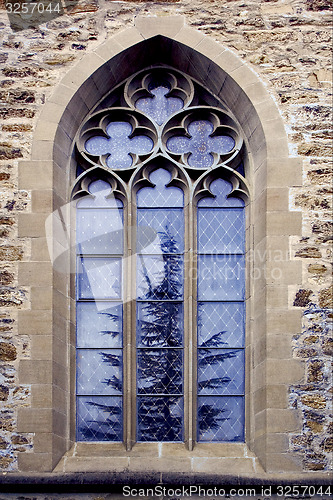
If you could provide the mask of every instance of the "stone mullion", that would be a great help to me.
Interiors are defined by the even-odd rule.
[[[195,246],[196,237],[195,208],[192,202],[192,190],[189,194],[190,202],[186,205],[185,220],[185,242],[186,246],[185,275],[190,278],[186,280],[185,311],[185,331],[187,334],[185,337],[185,355],[184,366],[187,379],[187,384],[185,384],[185,395],[188,400],[185,408],[188,409],[188,416],[185,411],[185,421],[188,426],[186,437],[187,446],[190,451],[193,450],[196,439],[196,401],[195,397],[196,391],[196,301],[196,265]]]
[[[136,362],[136,307],[135,294],[136,290],[135,267],[135,252],[136,230],[135,218],[136,216],[135,204],[132,198],[132,193],[128,189],[127,198],[128,202],[124,222],[124,232],[125,236],[124,247],[125,251],[124,256],[124,263],[123,267],[125,288],[124,293],[124,345],[125,353],[123,369],[124,371],[124,386],[125,390],[124,397],[124,441],[127,451],[130,451],[135,442],[136,428],[136,400],[135,396],[136,378],[136,372],[135,368]]]

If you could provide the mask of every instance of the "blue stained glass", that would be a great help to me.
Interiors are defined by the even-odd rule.
[[[77,302],[77,347],[86,348],[93,348],[97,346],[103,348],[116,348],[122,347],[122,304],[118,303],[102,302],[97,303],[93,302]]]
[[[123,169],[131,167],[133,160],[130,153],[137,154],[147,154],[152,151],[154,144],[151,138],[143,135],[130,138],[133,130],[132,125],[127,122],[112,122],[106,127],[106,131],[109,137],[96,136],[88,139],[85,144],[85,148],[87,152],[95,156],[107,155],[106,163],[108,167],[116,169]]]
[[[182,394],[182,349],[142,349],[138,350],[137,363],[138,393],[154,395],[161,394],[170,394],[168,395]]]
[[[198,442],[221,442],[225,441],[238,442],[244,441],[244,397],[240,396],[200,396],[198,399]]]
[[[77,398],[77,441],[122,441],[122,398],[117,396],[109,397],[103,397],[99,396],[95,397],[83,397],[81,396]]]
[[[151,182],[156,185],[153,187],[146,187],[139,190],[137,196],[137,203],[138,207],[144,207],[151,208],[156,207],[160,208],[173,207],[183,207],[184,203],[184,198],[182,190],[176,187],[165,187],[171,181],[171,174],[166,170],[161,168],[152,172],[149,177]]]
[[[210,186],[210,190],[215,196],[214,198],[210,197],[206,197],[201,199],[198,203],[198,207],[244,207],[244,202],[242,199],[235,197],[228,197],[232,190],[232,184],[229,182],[222,179],[217,179],[212,182]]]
[[[213,162],[213,157],[211,153],[225,154],[231,152],[235,145],[235,142],[233,138],[227,135],[223,136],[211,136],[214,130],[213,126],[209,121],[203,120],[192,121],[188,127],[188,132],[191,137],[177,136],[171,137],[167,142],[167,147],[170,152],[178,154],[190,153],[188,160],[188,164],[193,167],[200,168],[207,168],[211,166]]]
[[[81,199],[77,203],[77,208],[85,208],[89,207],[102,208],[119,208],[123,207],[122,202],[114,197],[115,196],[111,193],[111,189],[110,184],[102,180],[98,180],[91,183],[88,188],[89,192],[92,196],[87,196]]]
[[[203,395],[240,395],[244,394],[244,349],[234,349],[230,350],[224,349],[199,349],[198,354],[198,394]]]
[[[220,209],[200,208],[198,211],[198,251],[201,253],[244,253],[245,248],[244,209]]]
[[[168,442],[183,441],[183,423],[184,405],[182,397],[170,396],[159,397],[145,396],[139,396],[137,404],[137,437],[138,441],[149,441]]]
[[[146,97],[138,99],[135,104],[136,108],[142,111],[151,118],[159,125],[163,124],[172,114],[182,109],[184,105],[182,99],[175,97],[167,97],[170,90],[167,86],[160,85],[149,89],[153,97]]]
[[[122,393],[122,351],[119,349],[77,349],[77,394],[82,395],[116,395]]]
[[[139,300],[178,300],[182,298],[183,292],[183,258],[178,255],[137,255],[137,296]]]
[[[180,347],[183,343],[183,303],[160,301],[162,302],[137,302],[137,343],[138,347]]]
[[[241,301],[244,299],[245,292],[244,277],[245,263],[244,256],[238,255],[200,255],[198,262],[198,300]]]
[[[198,302],[198,343],[199,347],[243,347],[245,334],[244,315],[245,306],[243,302]]]
[[[162,210],[150,209],[139,209],[137,215],[137,224],[140,229],[139,237],[137,239],[137,252],[154,254],[157,253],[182,253],[184,248],[184,228],[183,211],[180,209],[166,209]],[[152,242],[149,238],[154,230],[156,236]]]
[[[84,254],[123,254],[123,209],[82,209],[77,211],[77,238],[78,252]]]
[[[121,299],[121,260],[116,258],[81,258],[78,259],[77,272],[77,294],[79,299]]]

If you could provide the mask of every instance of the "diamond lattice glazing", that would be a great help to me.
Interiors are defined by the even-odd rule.
[[[244,347],[245,328],[244,321],[244,302],[198,302],[198,343],[199,347]]]
[[[198,394],[203,395],[242,395],[244,392],[244,349],[235,350],[217,349],[198,349]]]
[[[244,286],[244,276],[245,262],[243,256],[233,255],[200,255],[198,261],[198,300],[241,301],[243,300],[245,291]]]
[[[137,437],[138,441],[151,441],[166,442],[183,441],[183,416],[184,410],[182,397],[161,397],[139,396],[137,406]]]
[[[83,397],[81,396],[77,398],[77,441],[122,441],[122,397]]]
[[[183,209],[166,209],[162,210],[152,209],[138,209],[137,218],[138,227],[141,228],[140,239],[137,240],[137,251],[144,253],[182,253],[184,248],[184,232]],[[156,237],[152,243],[148,245],[145,243],[147,242],[152,230],[156,233]],[[147,238],[145,235],[147,232]]]
[[[79,299],[121,299],[121,260],[114,258],[79,258],[77,268],[77,290]]]
[[[122,393],[122,351],[119,349],[77,349],[77,393],[80,395],[116,395]]]
[[[138,347],[180,347],[183,343],[183,304],[175,302],[160,301],[156,302],[137,302],[137,343]]]
[[[102,302],[97,304],[94,302],[77,302],[77,348],[93,348],[97,345],[102,348],[118,348],[122,347],[122,304],[118,303]]]
[[[244,398],[235,396],[231,397],[215,396],[200,396],[198,399],[198,442],[221,442],[225,441],[230,442],[235,442],[244,441]]]
[[[200,208],[198,211],[198,252],[203,253],[213,253],[236,254],[244,252],[245,239],[244,228],[244,211],[241,209],[206,209]]]
[[[142,349],[138,350],[137,363],[138,393],[154,395],[161,394],[182,394],[182,350],[170,349]]]

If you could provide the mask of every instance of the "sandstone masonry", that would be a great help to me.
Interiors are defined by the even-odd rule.
[[[45,208],[39,186],[40,178],[27,176],[30,189],[19,190],[18,161],[30,159],[34,127],[45,103],[59,82],[81,57],[121,30],[132,26],[137,15],[162,17],[173,15],[183,15],[187,25],[207,35],[233,51],[257,73],[280,110],[288,136],[290,156],[303,161],[303,185],[289,190],[289,209],[302,215],[302,234],[290,238],[290,251],[295,262],[302,262],[303,280],[289,285],[289,306],[296,311],[302,310],[303,328],[295,334],[291,346],[294,358],[303,362],[304,379],[289,386],[288,409],[299,409],[303,423],[298,432],[291,431],[282,438],[287,452],[299,458],[303,471],[329,471],[332,467],[333,436],[332,407],[332,290],[331,286],[332,260],[332,186],[331,181],[332,111],[331,32],[332,4],[331,0],[274,0],[268,1],[246,0],[173,0],[145,1],[79,0],[67,13],[38,27],[16,32],[11,30],[3,0],[0,4],[0,36],[1,40],[0,71],[0,286],[0,469],[4,471],[18,471],[18,454],[28,453],[36,446],[33,433],[17,431],[17,416],[20,409],[30,407],[32,397],[30,384],[18,384],[18,365],[20,360],[29,360],[32,343],[36,341],[30,330],[38,327],[38,321],[33,324],[26,320],[26,329],[17,328],[18,314],[22,318],[38,300],[42,311],[49,308],[49,298],[43,294],[43,284],[36,284],[31,279],[32,272],[30,258],[39,252],[38,237],[43,237]],[[24,230],[27,226],[35,232],[36,238],[27,237]],[[32,209],[40,212],[41,218],[29,219]]]

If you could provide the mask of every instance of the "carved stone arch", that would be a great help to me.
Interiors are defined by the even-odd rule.
[[[247,388],[248,400],[246,422],[248,447],[253,451],[266,471],[280,471],[282,462],[291,470],[300,470],[300,466],[279,441],[280,436],[299,427],[296,411],[287,407],[287,386],[300,378],[303,372],[296,360],[288,359],[289,373],[281,371],[276,375],[279,354],[274,351],[274,335],[285,335],[285,342],[291,342],[292,335],[300,330],[300,312],[288,309],[288,287],[291,279],[301,281],[300,263],[292,261],[288,253],[289,235],[298,234],[301,228],[301,214],[289,212],[287,195],[278,207],[274,195],[277,190],[288,192],[288,188],[301,182],[301,166],[298,159],[289,157],[287,136],[280,114],[273,99],[258,76],[233,52],[201,33],[184,25],[183,17],[137,18],[134,26],[118,33],[79,61],[63,78],[41,112],[34,134],[30,163],[21,162],[20,167],[22,173],[33,167],[36,175],[45,177],[45,192],[52,198],[53,210],[60,211],[70,200],[73,179],[71,175],[76,161],[73,144],[82,122],[108,92],[111,87],[116,88],[130,75],[154,64],[165,65],[188,75],[211,92],[209,106],[215,106],[216,100],[221,100],[228,111],[237,120],[245,142],[244,168],[248,186],[244,186],[238,177],[233,182],[234,190],[251,191],[251,201],[248,214],[248,239],[251,243],[254,256],[249,267],[249,276],[254,269],[259,269],[260,277],[252,282],[247,292],[248,306],[248,335],[247,354],[249,370]],[[74,319],[68,315],[68,305],[72,300],[68,293],[70,277],[52,269],[52,262],[43,256],[46,271],[45,284],[53,292],[53,306],[44,327],[46,337],[52,340],[42,360],[50,375],[46,381],[37,376],[21,377],[20,383],[31,383],[33,392],[32,407],[20,410],[18,425],[22,432],[35,432],[35,447],[33,453],[21,454],[19,465],[22,470],[53,470],[58,463],[58,470],[66,470],[64,460],[59,461],[74,442],[69,429],[74,417],[70,412],[70,361],[74,357],[72,345]],[[270,273],[273,263],[260,257],[270,251],[281,251],[287,256],[277,281]],[[38,370],[39,353],[32,350],[31,369]],[[208,176],[197,183],[207,193],[210,180]],[[29,426],[24,425],[30,411],[35,415]],[[277,324],[277,318],[285,317],[284,326]],[[54,234],[54,246],[62,244]],[[48,396],[45,401],[40,397],[41,391]],[[228,457],[228,451],[222,447],[221,453]],[[21,189],[30,188],[22,182]],[[36,254],[30,258],[38,263]],[[41,428],[40,421],[47,422]],[[278,403],[274,398],[278,392]],[[45,242],[43,252],[47,251]]]

